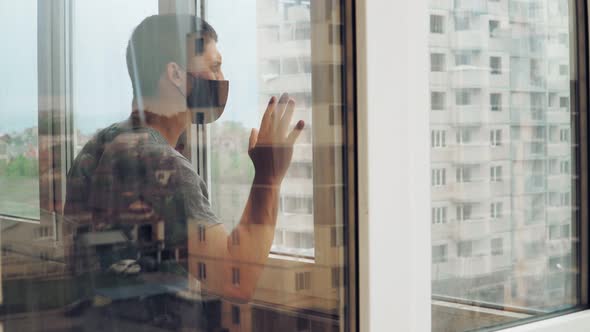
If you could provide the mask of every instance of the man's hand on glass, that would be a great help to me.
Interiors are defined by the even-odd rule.
[[[295,106],[295,101],[289,97],[288,93],[283,93],[278,102],[273,95],[270,100],[263,116],[259,130],[253,129],[250,136],[248,153],[254,165],[255,171],[255,182],[260,184],[279,185],[282,181],[287,171],[291,161],[293,152],[293,146],[304,127],[304,123],[301,119],[291,131],[290,124],[293,117]]]

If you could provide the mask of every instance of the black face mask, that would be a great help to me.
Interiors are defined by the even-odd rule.
[[[225,80],[209,80],[196,77],[189,73],[187,76],[189,83],[190,90],[187,96],[187,104],[192,114],[192,122],[195,124],[203,124],[210,123],[216,120],[222,115],[227,101],[229,90],[229,81]]]

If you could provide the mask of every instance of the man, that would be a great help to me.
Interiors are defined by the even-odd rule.
[[[209,24],[193,16],[185,15],[157,15],[145,19],[134,31],[127,48],[127,63],[134,94],[132,115],[128,119],[102,130],[87,144],[76,158],[68,175],[65,219],[80,229],[74,233],[76,267],[110,269],[115,272],[136,271],[137,267],[130,267],[129,259],[144,255],[148,247],[159,239],[156,261],[182,257],[182,249],[188,249],[189,272],[201,280],[201,287],[211,293],[239,300],[249,300],[252,296],[272,244],[277,216],[280,185],[290,164],[294,145],[304,126],[302,121],[290,128],[296,102],[284,94],[278,99],[273,96],[269,101],[259,129],[251,132],[248,152],[256,171],[249,197],[239,224],[229,233],[211,211],[206,186],[187,159],[174,149],[181,135],[192,122],[208,123],[220,117],[227,95],[227,85],[221,68],[222,58],[217,48],[217,34]],[[136,240],[132,248],[116,243],[121,237]],[[99,257],[95,264],[89,263],[91,252]],[[102,232],[101,240],[92,237],[92,232]],[[91,250],[87,247],[101,241],[102,245]],[[142,272],[149,266],[142,264]],[[236,270],[240,279],[236,283]]]

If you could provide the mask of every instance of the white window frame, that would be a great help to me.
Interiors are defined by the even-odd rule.
[[[429,87],[428,26],[429,1],[377,1],[357,0],[357,48],[358,108],[366,111],[358,113],[359,217],[360,331],[390,331],[393,323],[398,331],[431,332],[431,246],[430,223],[410,221],[429,220],[430,209],[425,209],[430,200],[430,183],[428,177],[419,177],[414,174],[428,174],[430,167],[429,121],[430,115],[427,95]],[[501,330],[507,332],[552,332],[556,331],[585,332],[590,324],[590,309]],[[384,155],[383,151],[396,151],[396,153]],[[405,273],[399,273],[401,265]],[[386,40],[396,40],[389,44]],[[400,53],[400,44],[404,51]]]
[[[446,168],[444,167],[440,167],[438,168],[432,168],[431,175],[431,181],[432,187],[442,187],[446,185],[447,184],[446,173]]]
[[[440,206],[436,207],[432,207],[431,210],[431,222],[433,225],[442,224],[446,224],[448,221],[448,207],[446,206]]]
[[[500,165],[495,165],[490,167],[490,182],[498,183],[503,181],[503,167]]]
[[[430,53],[430,57],[431,61],[430,68],[431,72],[444,72],[447,70],[447,66],[446,61],[447,63],[447,57],[445,53],[435,52],[434,53]],[[441,62],[439,63],[434,61],[436,60],[441,60]]]
[[[491,130],[490,131],[490,145],[493,147],[498,147],[502,145],[502,129],[493,129]]]
[[[502,111],[502,100],[503,98],[502,93],[497,92],[494,92],[490,93],[490,110],[494,112],[498,112]],[[496,96],[499,96],[499,103],[493,103],[494,98],[492,98]]]
[[[431,130],[431,147],[434,148],[444,148],[447,146],[446,141],[446,135],[447,131],[443,129],[435,129]]]
[[[445,32],[445,16],[442,15],[432,14],[430,16],[430,33],[435,34],[444,34]]]

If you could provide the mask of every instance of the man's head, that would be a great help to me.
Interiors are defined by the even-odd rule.
[[[128,44],[126,57],[128,70],[132,83],[134,97],[138,102],[146,98],[155,99],[177,99],[181,100],[190,94],[191,82],[196,78],[211,80],[224,80],[221,68],[221,56],[217,48],[217,34],[211,25],[193,15],[172,15],[157,15],[146,18],[134,31]]]

